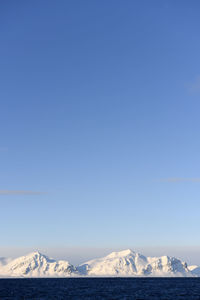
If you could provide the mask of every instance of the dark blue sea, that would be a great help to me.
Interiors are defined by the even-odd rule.
[[[64,279],[0,279],[0,300],[14,299],[25,300],[33,299],[37,300],[56,299],[107,299],[111,300],[116,299],[130,299],[141,300],[148,299],[148,300],[155,299],[171,299],[175,300],[184,299],[189,300],[191,299],[200,300],[200,278],[68,278]]]

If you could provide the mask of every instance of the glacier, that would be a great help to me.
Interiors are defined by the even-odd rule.
[[[113,252],[104,257],[91,260],[76,266],[74,266],[65,260],[55,260],[37,251],[31,253],[12,260],[4,258],[0,259],[0,277],[8,278],[9,277],[33,277],[37,278],[50,277],[119,277],[200,277],[200,267],[196,266],[187,266],[187,263],[183,262],[177,258],[168,256],[154,257],[147,257],[129,249],[118,252]]]

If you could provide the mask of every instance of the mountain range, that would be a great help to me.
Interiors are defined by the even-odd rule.
[[[129,249],[118,252],[114,252],[104,257],[91,260],[75,267],[66,260],[57,260],[50,258],[43,254],[37,251],[15,259],[0,258],[0,277],[68,277],[92,276],[95,277],[153,277],[200,277],[200,267],[196,266],[189,266],[184,262],[174,257],[165,256],[157,257],[147,257]]]

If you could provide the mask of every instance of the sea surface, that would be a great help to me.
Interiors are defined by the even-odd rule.
[[[149,299],[147,300],[156,299],[171,299],[175,300],[184,299],[189,300],[191,299],[200,300],[200,278],[78,278],[52,279],[0,279],[0,300],[14,299],[25,300],[33,299],[37,300],[62,299],[107,299],[111,300],[116,299],[135,299],[139,300]]]

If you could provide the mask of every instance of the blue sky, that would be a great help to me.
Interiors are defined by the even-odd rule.
[[[200,135],[200,76],[199,1],[45,1],[2,1],[0,5],[0,84],[0,165],[1,245],[8,247],[117,247],[126,248],[159,246],[164,247],[199,246],[200,176]]]

